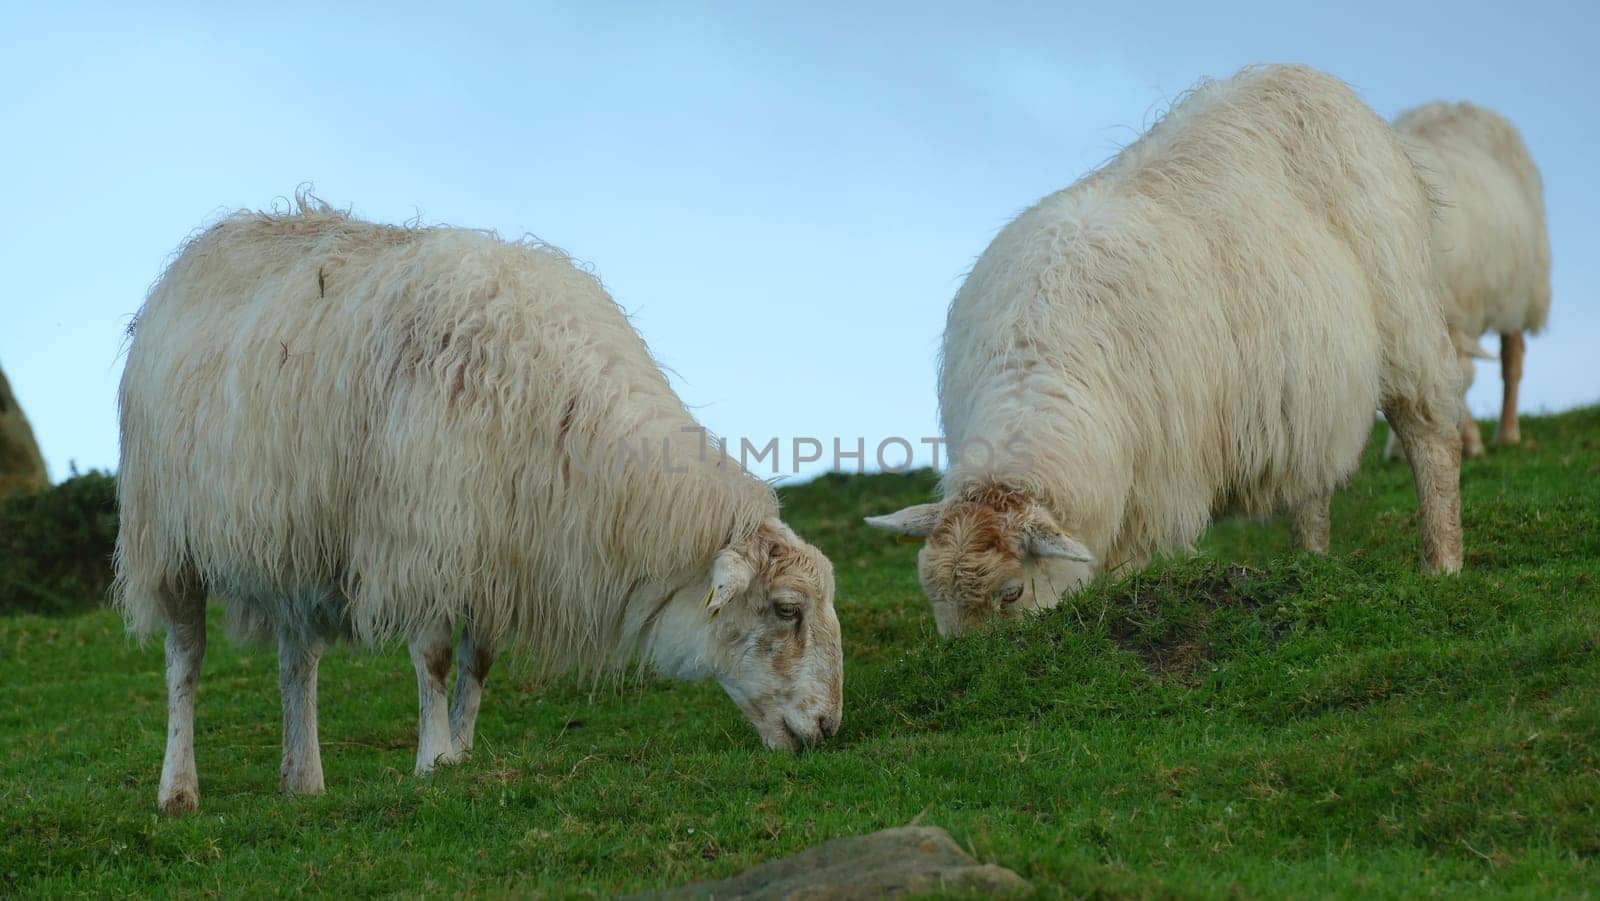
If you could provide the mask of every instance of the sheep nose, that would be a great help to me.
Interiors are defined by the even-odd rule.
[[[837,718],[827,715],[818,716],[817,722],[819,733],[824,741],[831,739],[838,729],[839,721]]]

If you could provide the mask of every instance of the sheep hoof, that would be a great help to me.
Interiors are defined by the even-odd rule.
[[[158,807],[161,814],[167,816],[180,816],[194,813],[198,811],[198,791],[193,788],[185,787],[174,790],[170,795],[159,799]]]
[[[300,777],[284,776],[280,778],[279,791],[284,794],[291,795],[318,795],[326,793],[322,778],[311,779]]]
[[[419,759],[414,772],[417,777],[424,777],[432,775],[438,767],[457,764],[465,760],[465,755],[454,751],[446,753],[441,753],[426,761]]]

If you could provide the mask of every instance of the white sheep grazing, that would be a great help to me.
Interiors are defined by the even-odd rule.
[[[939,408],[953,460],[942,482],[943,500],[868,519],[873,526],[927,539],[918,567],[942,634],[958,633],[989,617],[1051,606],[1102,570],[1142,566],[1158,551],[1187,550],[1219,512],[1265,515],[1288,509],[1298,546],[1326,552],[1331,492],[1356,469],[1375,407],[1386,410],[1415,461],[1425,563],[1432,570],[1458,571],[1462,558],[1458,497],[1460,387],[1428,253],[1430,196],[1393,131],[1338,80],[1302,66],[1267,66],[1195,87],[1143,137],[1073,186],[1047,197],[1004,228],[978,261],[951,304],[942,352]]]
[[[1444,287],[1446,315],[1455,331],[1460,363],[1469,385],[1473,375],[1473,357],[1487,357],[1475,340],[1490,330],[1499,333],[1504,397],[1496,441],[1506,445],[1520,442],[1517,406],[1524,351],[1524,332],[1538,333],[1546,323],[1551,297],[1551,261],[1540,173],[1515,127],[1499,114],[1469,103],[1433,102],[1401,114],[1394,123],[1440,202],[1433,230],[1435,258]],[[1461,423],[1465,455],[1478,456],[1485,452],[1477,424],[1465,411]],[[1385,455],[1393,457],[1398,449],[1392,434]]]
[[[680,678],[717,677],[772,748],[791,748],[830,737],[841,718],[842,657],[831,564],[780,522],[772,488],[715,453],[601,283],[554,248],[463,229],[378,226],[302,201],[298,213],[234,215],[195,238],[159,280],[139,315],[122,383],[121,527],[116,558],[116,599],[137,634],[166,626],[169,731],[158,805],[169,813],[198,807],[192,712],[205,638],[207,594],[223,600],[233,635],[278,641],[284,718],[283,790],[318,793],[323,787],[316,719],[316,664],[329,638],[408,639],[420,686],[419,775],[470,752],[484,677],[499,647],[519,646],[542,671],[614,672],[633,658]],[[444,699],[454,630],[463,625],[454,697]]]

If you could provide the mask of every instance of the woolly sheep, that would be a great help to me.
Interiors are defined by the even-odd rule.
[[[374,225],[302,199],[291,213],[236,213],[191,241],[158,281],[138,317],[120,392],[122,457],[115,599],[138,635],[166,627],[169,731],[158,801],[163,812],[193,811],[199,803],[193,744],[194,697],[205,644],[205,597],[222,598],[233,636],[278,641],[284,724],[281,788],[292,793],[323,790],[316,715],[316,668],[326,641],[407,639],[420,686],[418,775],[470,753],[484,678],[499,648],[517,645],[541,671],[615,672],[635,658],[672,677],[716,677],[773,749],[826,740],[841,722],[842,657],[831,564],[780,521],[774,491],[714,451],[599,281],[544,244],[504,242],[483,231]],[[462,625],[453,698],[445,700],[453,630]]]
[[[1473,357],[1488,357],[1475,340],[1489,330],[1499,333],[1503,399],[1496,441],[1506,445],[1521,441],[1517,410],[1526,332],[1538,333],[1546,324],[1551,297],[1551,262],[1540,174],[1515,126],[1497,113],[1471,104],[1436,101],[1400,114],[1394,123],[1440,202],[1433,228],[1435,258],[1444,286],[1446,315],[1455,334],[1460,365],[1469,385],[1474,373]],[[1485,452],[1477,423],[1464,411],[1461,423],[1465,455],[1478,456]],[[1385,455],[1394,456],[1398,448],[1392,435]]]
[[[1295,543],[1320,554],[1328,548],[1330,493],[1355,470],[1377,407],[1386,410],[1415,461],[1425,562],[1431,570],[1457,571],[1462,559],[1458,496],[1460,385],[1428,256],[1430,196],[1392,130],[1339,81],[1308,68],[1270,65],[1197,86],[1146,134],[1100,169],[1022,213],[1001,231],[973,268],[950,306],[940,367],[940,411],[952,459],[941,485],[942,500],[867,519],[872,526],[927,539],[919,557],[919,575],[942,634],[957,634],[988,618],[1051,606],[1101,571],[1142,567],[1156,552],[1188,549],[1216,514],[1291,512]]]

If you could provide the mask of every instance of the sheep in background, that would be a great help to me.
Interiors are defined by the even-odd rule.
[[[1504,395],[1496,442],[1516,445],[1520,440],[1517,406],[1524,351],[1524,332],[1538,333],[1546,323],[1551,298],[1549,245],[1540,174],[1516,128],[1502,116],[1474,104],[1436,101],[1402,113],[1394,123],[1441,202],[1433,229],[1435,258],[1444,288],[1446,314],[1456,335],[1457,355],[1469,386],[1474,373],[1473,357],[1487,358],[1475,339],[1489,331],[1498,332]],[[1465,455],[1478,457],[1485,451],[1476,421],[1464,410],[1461,425]],[[1392,434],[1385,455],[1393,458],[1399,448]]]
[[[1047,197],[1006,226],[984,252],[951,304],[941,359],[939,408],[953,460],[942,481],[942,500],[866,520],[877,527],[926,539],[918,567],[942,634],[957,634],[990,617],[1050,606],[1101,571],[1143,566],[1159,551],[1187,550],[1220,512],[1266,515],[1288,509],[1297,546],[1318,552],[1328,549],[1330,495],[1357,467],[1375,408],[1385,409],[1416,465],[1423,552],[1429,570],[1457,571],[1463,562],[1458,497],[1460,381],[1429,259],[1430,195],[1393,131],[1340,81],[1306,67],[1248,68],[1227,81],[1201,83],[1144,136],[1077,184]]]
[[[120,393],[122,454],[115,598],[136,634],[166,627],[169,731],[158,801],[163,812],[193,811],[199,803],[193,744],[194,697],[205,645],[207,595],[223,598],[232,635],[278,641],[284,724],[281,787],[293,793],[323,790],[316,715],[316,673],[325,642],[339,635],[370,643],[407,639],[420,685],[418,775],[469,753],[484,679],[498,649],[517,645],[541,671],[614,672],[635,658],[672,677],[718,679],[772,748],[792,748],[828,738],[841,718],[842,657],[831,564],[781,522],[772,488],[715,454],[619,308],[595,279],[554,248],[461,229],[392,227],[363,222],[302,199],[289,214],[239,213],[194,238],[157,283],[138,317]],[[463,625],[453,700],[444,699],[453,631]]]

